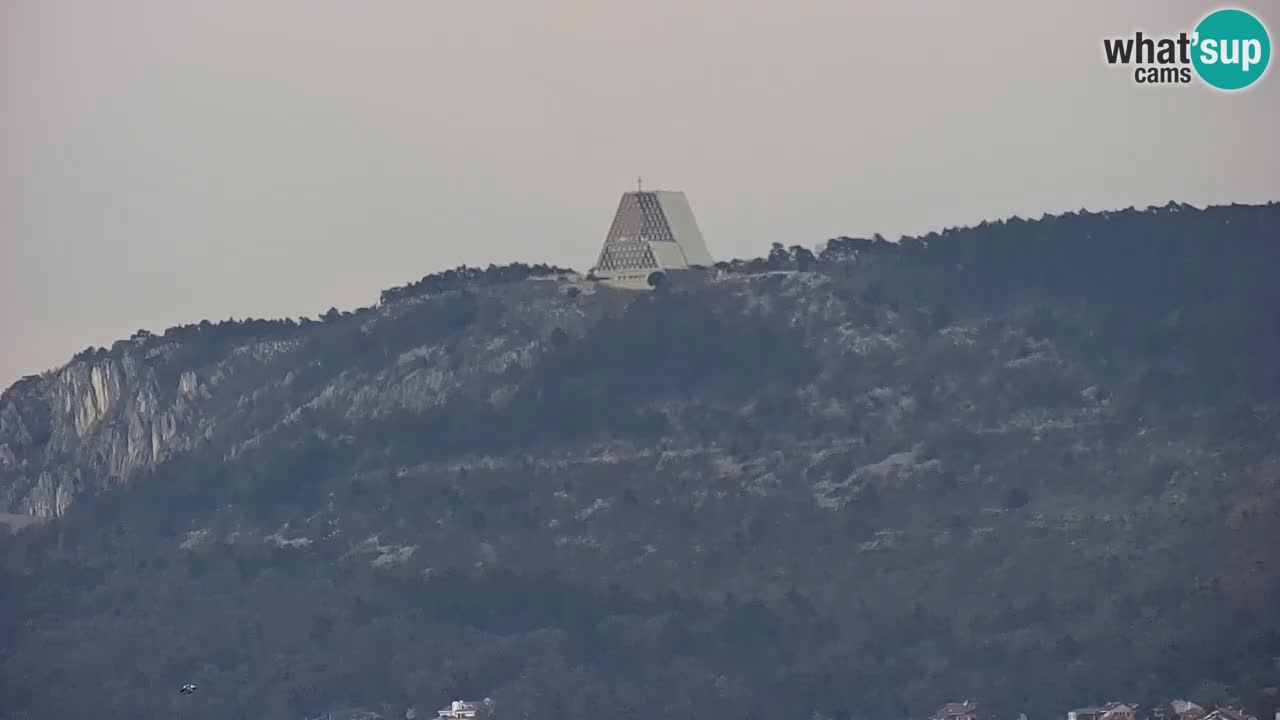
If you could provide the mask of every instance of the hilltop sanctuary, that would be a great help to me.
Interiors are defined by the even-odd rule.
[[[591,277],[612,285],[647,289],[651,273],[712,266],[714,262],[696,223],[691,207],[683,192],[673,191],[644,191],[639,189],[623,195],[595,265],[591,269]]]

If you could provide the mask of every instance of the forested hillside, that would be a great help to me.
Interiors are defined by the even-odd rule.
[[[1194,208],[1185,205],[996,222],[914,238],[833,239],[820,248],[777,245],[763,258],[730,262],[643,293],[610,289],[550,266],[458,269],[384,292],[378,306],[302,320],[204,322],[85,350],[62,369],[25,379],[0,395],[0,545],[0,719],[68,717],[299,718],[350,705],[426,715],[452,697],[493,697],[506,718],[922,717],[946,700],[979,699],[1000,717],[1056,717],[1069,707],[1112,699],[1238,701],[1262,717],[1280,703],[1280,281],[1280,205]]]

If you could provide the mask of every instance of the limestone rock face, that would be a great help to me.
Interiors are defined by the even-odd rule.
[[[356,420],[403,411],[421,412],[442,405],[464,388],[484,386],[483,380],[528,370],[545,347],[551,329],[581,334],[587,325],[621,298],[601,298],[594,311],[579,306],[563,293],[562,283],[530,281],[476,293],[449,292],[407,298],[321,322],[254,322],[197,325],[173,329],[161,336],[142,333],[107,350],[86,351],[59,369],[20,381],[0,395],[0,512],[58,517],[81,495],[101,491],[186,452],[206,446],[228,458],[259,445],[274,433],[317,413]]]
[[[111,356],[76,359],[56,372],[17,384],[0,399],[0,509],[44,517],[60,516],[79,494],[126,478],[194,445],[202,420],[194,403],[196,375],[184,373],[182,386],[164,394],[159,387],[157,370],[133,347],[126,347]]]

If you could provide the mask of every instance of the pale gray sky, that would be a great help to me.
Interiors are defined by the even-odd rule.
[[[836,235],[916,233],[1006,216],[1187,201],[1196,205],[1280,199],[1274,136],[1280,124],[1280,84],[1274,66],[1257,87],[1231,96],[1199,86],[1137,87],[1129,71],[1102,63],[1102,37],[1187,30],[1218,3],[1096,0],[1069,3],[782,0],[270,0],[0,0],[0,388],[23,374],[59,365],[83,347],[205,318],[298,316],[374,303],[379,290],[458,264],[543,260],[584,269],[591,264],[621,193],[642,174],[650,187],[685,190],[717,258],[760,255],[772,241],[813,245]],[[1280,3],[1255,3],[1251,8],[1277,33]]]

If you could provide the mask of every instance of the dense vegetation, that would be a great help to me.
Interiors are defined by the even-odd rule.
[[[571,270],[539,263],[531,266],[523,263],[512,263],[504,266],[491,265],[486,268],[464,266],[439,273],[430,274],[418,281],[385,290],[381,295],[381,302],[385,303],[457,290],[482,287],[522,281],[530,278],[549,277],[570,274]]]
[[[454,696],[494,696],[505,716],[555,719],[923,715],[945,700],[979,699],[1001,716],[1055,717],[1071,706],[1113,699],[1239,701],[1261,716],[1280,701],[1280,566],[1280,322],[1280,206],[1170,207],[1006,221],[908,239],[834,239],[818,252],[777,244],[765,258],[720,263],[715,276],[636,294],[525,278],[562,274],[547,267],[452,271],[385,293],[380,307],[309,321],[202,324],[164,334],[176,346],[152,371],[166,389],[186,370],[222,379],[201,402],[203,443],[75,503],[65,517],[0,539],[0,717],[298,718],[353,704],[421,715]],[[90,475],[98,465],[63,448],[52,461]],[[283,344],[256,365],[236,349]],[[58,438],[56,407],[39,424]],[[108,362],[124,345],[76,361]],[[182,682],[200,684],[196,697],[176,694]]]

